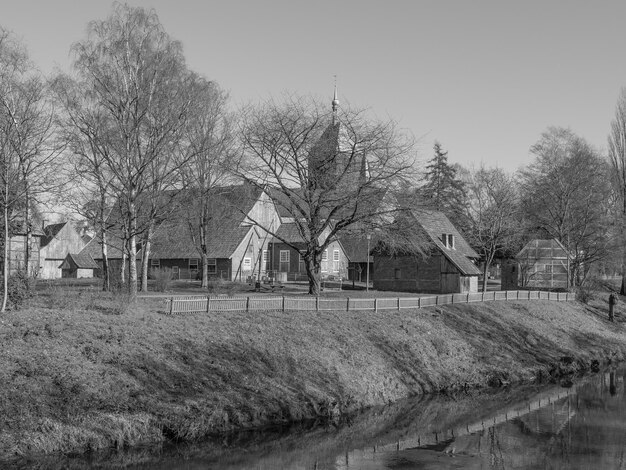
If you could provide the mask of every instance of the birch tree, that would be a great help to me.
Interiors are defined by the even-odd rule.
[[[122,207],[122,215],[126,232],[125,242],[129,263],[128,292],[134,297],[138,289],[138,281],[136,260],[139,237],[146,231],[148,242],[156,220],[149,214],[140,220],[140,204],[148,198],[171,184],[171,176],[177,171],[170,154],[172,147],[178,139],[191,102],[188,85],[189,75],[186,69],[181,43],[171,39],[160,23],[155,12],[114,3],[112,16],[103,21],[94,21],[89,24],[87,38],[72,47],[75,55],[74,68],[79,80],[85,83],[89,97],[104,116],[105,128],[98,137],[109,150],[103,157],[107,171],[111,176],[110,186]],[[149,257],[150,243],[144,243],[145,259]]]
[[[619,202],[619,237],[621,242],[622,278],[620,293],[622,295],[626,295],[626,88],[622,88],[621,93],[617,101],[614,118],[611,123],[611,131],[608,138],[609,159],[612,171],[612,181],[614,181],[616,186],[616,192]]]

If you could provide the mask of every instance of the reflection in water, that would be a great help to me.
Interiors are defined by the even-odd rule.
[[[624,389],[624,371],[612,371],[582,379],[570,389],[557,386],[540,388],[528,386],[491,394],[464,395],[450,398],[434,397],[408,401],[365,413],[340,426],[313,424],[234,435],[226,439],[192,446],[177,446],[171,449],[147,449],[120,454],[92,456],[88,462],[83,458],[46,463],[45,468],[80,468],[84,465],[101,468],[158,469],[193,470],[197,469],[254,470],[292,469],[296,470],[461,469],[507,469],[530,468],[570,469],[585,468],[626,468],[626,395]]]

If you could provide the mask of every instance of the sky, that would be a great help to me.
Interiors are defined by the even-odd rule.
[[[550,0],[457,0],[306,0],[127,0],[129,5],[155,9],[167,32],[183,44],[189,68],[217,82],[230,93],[233,106],[263,101],[290,92],[326,99],[330,108],[336,76],[340,102],[367,109],[380,119],[392,119],[417,138],[420,159],[432,158],[435,139],[448,151],[449,161],[469,167],[483,165],[513,171],[533,161],[529,149],[549,126],[567,127],[606,154],[607,138],[621,88],[626,85],[626,26],[626,1]],[[70,45],[85,38],[88,21],[105,19],[111,12],[112,2],[97,0],[0,0],[0,26],[13,31],[26,45],[33,61],[47,75],[56,69],[71,70]]]

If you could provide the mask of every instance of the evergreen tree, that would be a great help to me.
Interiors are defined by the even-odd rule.
[[[434,147],[434,156],[428,163],[424,177],[425,184],[419,188],[418,193],[423,199],[427,206],[446,214],[450,220],[454,223],[457,228],[463,230],[467,226],[464,209],[466,200],[466,191],[464,183],[457,177],[457,168],[448,163],[448,152],[443,150],[440,142],[435,142]]]

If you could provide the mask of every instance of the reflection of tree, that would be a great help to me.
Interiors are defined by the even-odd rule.
[[[490,464],[492,469],[505,469],[503,453],[498,438],[496,431],[496,427],[489,428],[489,437],[490,445],[489,449],[490,457]]]

